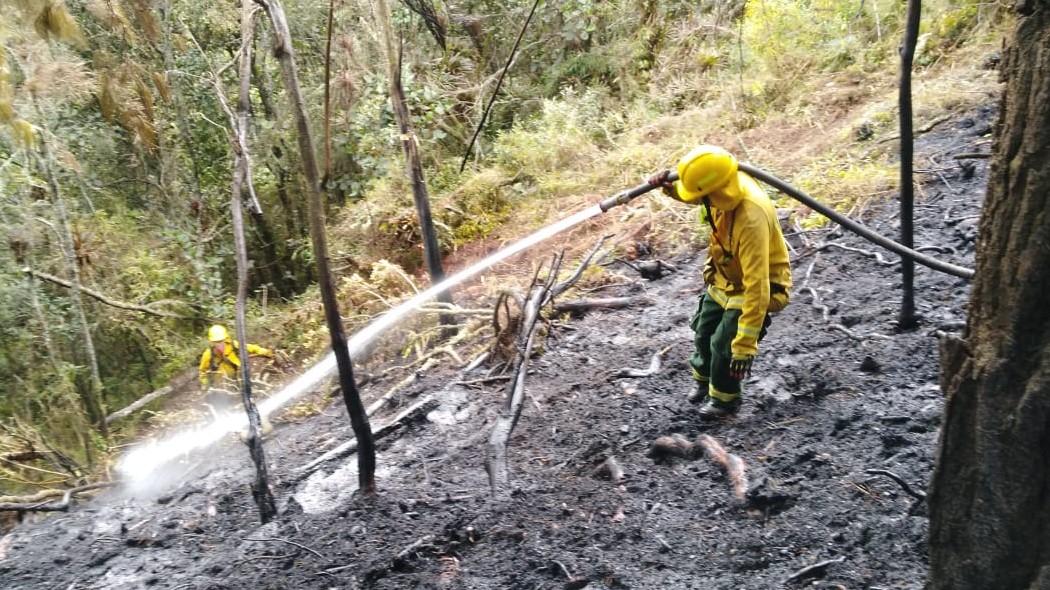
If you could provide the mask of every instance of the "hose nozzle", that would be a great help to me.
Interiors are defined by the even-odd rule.
[[[606,212],[610,209],[625,204],[638,197],[658,187],[657,185],[646,183],[635,187],[622,191],[599,202],[598,205],[602,212]],[[678,179],[678,174],[674,171],[669,171],[667,178],[668,181],[673,181]]]

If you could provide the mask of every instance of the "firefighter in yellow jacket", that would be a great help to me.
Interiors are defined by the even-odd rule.
[[[202,389],[225,386],[227,378],[235,383],[239,376],[240,364],[237,347],[224,326],[220,325],[212,325],[208,331],[209,347],[202,353],[199,365],[199,377]],[[249,355],[260,356],[274,360],[274,354],[272,350],[249,343],[247,347]]]
[[[688,204],[699,205],[700,220],[712,229],[703,275],[706,286],[690,326],[695,331],[694,352],[689,361],[698,387],[688,398],[694,403],[706,400],[700,411],[702,419],[719,418],[733,413],[739,408],[742,380],[748,376],[761,340],[770,324],[770,314],[780,311],[787,305],[791,284],[791,274],[786,243],[772,202],[752,177],[738,170],[736,159],[722,148],[702,144],[684,156],[677,165],[679,180],[669,183],[666,170],[650,178],[650,184],[662,186],[666,195]]]

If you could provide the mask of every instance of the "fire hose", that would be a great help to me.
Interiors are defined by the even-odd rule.
[[[838,212],[787,182],[761,169],[745,163],[739,163],[739,170],[744,172],[802,203],[846,229],[892,252],[937,271],[965,279],[973,278],[975,270],[943,261],[914,250],[881,235],[860,223]],[[626,203],[658,187],[647,183],[623,191],[598,203],[603,212]],[[670,171],[667,180],[673,181],[678,179],[676,171]]]

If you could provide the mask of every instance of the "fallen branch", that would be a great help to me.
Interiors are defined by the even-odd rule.
[[[657,461],[664,461],[671,457],[676,457],[687,460],[695,460],[702,454],[703,450],[680,434],[672,434],[674,435],[660,437],[655,440],[648,454],[652,458]]]
[[[172,381],[169,385],[160,388],[144,396],[126,407],[111,414],[105,417],[105,423],[109,424],[117,420],[123,419],[154,401],[164,397],[191,382],[195,376],[193,372],[187,371],[185,374]]]
[[[190,316],[187,316],[168,311],[157,309],[153,306],[165,304],[189,305],[183,302],[173,301],[159,301],[144,305],[129,303],[113,299],[99,292],[84,286],[73,283],[52,275],[26,267],[23,272],[37,278],[71,289],[75,289],[105,304],[115,308],[131,311],[136,311],[160,317],[176,319],[194,319]]]
[[[657,374],[661,370],[662,364],[662,356],[670,349],[670,345],[652,355],[648,369],[641,369],[623,368],[619,369],[610,375],[608,379],[623,378],[645,378]]]
[[[882,475],[890,479],[899,485],[905,493],[919,501],[926,501],[926,496],[925,492],[913,489],[910,485],[899,476],[890,471],[881,469],[868,469],[864,472],[870,475]]]
[[[892,337],[877,333],[862,334],[858,334],[840,323],[832,323],[830,327],[843,333],[850,338],[857,341],[863,341],[869,339],[876,339],[880,340],[891,341]],[[828,306],[823,304],[816,290],[810,286],[803,289],[808,292],[812,299],[812,306],[821,311],[823,320],[830,323],[830,310]]]
[[[0,512],[4,511],[27,512],[34,511],[41,512],[68,511],[73,497],[78,494],[88,491],[111,487],[116,485],[120,482],[99,482],[68,489],[63,492],[61,501],[52,503],[46,502],[10,502],[0,503]]]
[[[866,250],[859,248],[848,246],[834,242],[829,242],[822,245],[820,249],[825,249],[829,247],[834,247],[846,251],[858,253],[871,258],[874,258],[878,264],[885,266],[891,266],[899,264],[899,260],[886,260],[880,252]]]
[[[819,562],[803,568],[795,572],[784,580],[784,584],[794,581],[823,574],[824,570],[829,566],[835,564],[845,562],[845,555],[840,557]]]
[[[830,310],[828,306],[823,304],[816,290],[811,287],[806,287],[805,289],[810,295],[812,299],[811,305],[821,311],[824,321],[830,321]]]
[[[670,457],[677,457],[689,460],[694,460],[704,454],[711,460],[722,467],[726,473],[731,485],[734,497],[741,502],[745,502],[748,485],[748,479],[746,473],[746,464],[739,456],[727,452],[722,445],[709,435],[700,435],[694,443],[679,434],[675,434],[670,436],[658,437],[648,455],[658,461]]]
[[[636,262],[632,262],[622,258],[614,258],[610,264],[615,263],[620,263],[630,268],[639,274],[643,279],[650,280],[656,280],[662,278],[666,272],[663,271],[673,272],[677,272],[677,267],[672,264],[659,260],[645,260]]]
[[[393,564],[396,566],[402,563],[419,550],[424,547],[430,545],[434,539],[434,535],[425,535],[407,546],[396,554],[393,560]]]
[[[913,133],[913,137],[930,131],[938,125],[952,118],[955,114],[951,114],[936,118],[929,122],[924,127],[920,128]],[[901,139],[899,134],[877,140],[875,143],[879,144]]]
[[[324,557],[322,554],[311,548],[302,544],[289,540],[281,538],[244,538],[243,541],[256,542],[280,542],[294,546],[309,552],[320,558]]]
[[[734,496],[739,502],[744,502],[748,487],[748,481],[746,473],[746,464],[739,456],[729,453],[711,436],[705,434],[698,437],[697,442],[705,451],[708,458],[723,467],[731,484]]]
[[[963,153],[952,156],[955,160],[971,159],[987,159],[991,157],[991,153]]]
[[[374,440],[378,440],[390,434],[404,423],[413,419],[420,415],[430,411],[437,403],[436,398],[432,395],[417,402],[372,432]],[[328,451],[312,461],[296,470],[293,481],[300,481],[310,475],[326,462],[348,456],[357,450],[358,439],[354,438]]]
[[[371,417],[386,405],[397,393],[417,380],[421,374],[430,369],[436,362],[434,358],[429,358],[424,364],[406,377],[394,385],[382,396],[373,402],[366,410],[366,416]]]
[[[630,307],[637,305],[650,305],[654,302],[646,296],[632,296],[630,297],[620,297],[604,298],[584,299],[574,300],[557,303],[552,307],[556,313],[567,313],[578,315],[594,309],[620,309]]]
[[[495,376],[463,381],[458,381],[454,382],[455,385],[459,385],[473,387],[489,383],[501,381],[506,381],[511,379],[511,375],[497,375]]]

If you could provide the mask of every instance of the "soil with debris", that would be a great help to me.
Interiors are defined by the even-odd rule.
[[[692,349],[688,323],[698,298],[700,254],[673,261],[680,270],[661,279],[607,289],[601,296],[645,294],[655,303],[556,323],[528,375],[529,402],[510,442],[513,491],[504,499],[492,499],[484,466],[486,437],[503,398],[504,382],[472,383],[485,375],[432,370],[407,389],[385,419],[429,395],[434,400],[416,418],[378,443],[381,493],[375,500],[357,497],[354,458],[332,461],[302,480],[296,469],[348,438],[349,426],[338,404],[304,423],[280,426],[267,445],[282,516],[261,527],[247,487],[253,475],[245,448],[233,441],[187,460],[191,473],[159,495],[135,499],[114,490],[69,512],[20,525],[0,541],[0,587],[13,589],[426,588],[502,589],[581,588],[683,589],[848,588],[921,588],[926,575],[926,509],[889,479],[865,470],[888,469],[921,490],[930,476],[943,406],[938,384],[938,334],[962,329],[968,282],[917,267],[919,330],[895,333],[899,291],[898,264],[880,264],[862,239],[827,229],[789,237],[796,254],[794,302],[775,319],[747,387],[740,415],[711,424],[702,423],[686,398],[693,385],[686,360]],[[987,175],[987,159],[954,166],[953,154],[974,151],[996,116],[987,106],[919,137],[916,151],[944,169],[924,174],[916,214],[916,244],[951,262],[972,267],[978,215]],[[689,440],[708,434],[747,464],[748,489],[744,501],[736,500],[722,468],[707,459],[656,461],[649,454],[654,439],[678,433]],[[896,202],[887,202],[864,213],[865,221],[885,235],[897,235]],[[646,369],[653,354],[666,349],[661,369],[649,378],[614,378],[620,368]],[[620,484],[602,477],[596,467],[613,455],[626,474]],[[378,396],[402,376],[371,385],[367,393]],[[872,255],[825,245],[832,243],[870,251]]]

